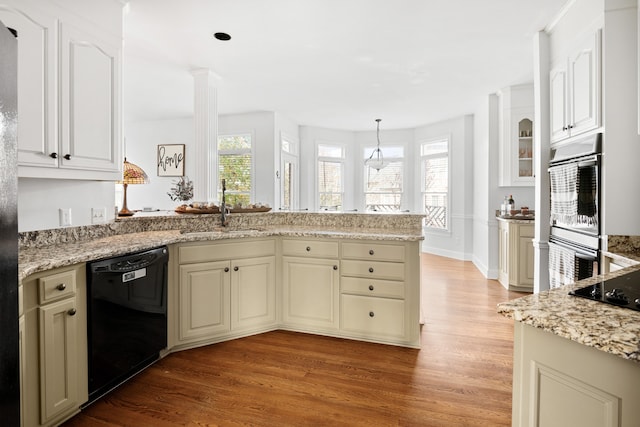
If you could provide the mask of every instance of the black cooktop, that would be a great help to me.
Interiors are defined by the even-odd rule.
[[[592,285],[569,292],[570,294],[600,302],[602,302],[629,309],[640,311],[640,270],[610,279],[600,281]]]

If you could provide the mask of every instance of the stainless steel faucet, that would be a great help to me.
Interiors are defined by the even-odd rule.
[[[220,208],[221,212],[221,226],[226,227],[228,224],[227,216],[228,216],[225,198],[226,184],[226,180],[222,178],[222,200]]]

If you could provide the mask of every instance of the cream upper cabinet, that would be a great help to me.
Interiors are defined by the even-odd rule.
[[[535,166],[534,159],[533,128],[534,120],[533,85],[527,84],[504,88],[499,93],[499,186],[531,186],[535,185],[534,172]]]
[[[121,6],[114,1],[95,3],[95,9],[83,7],[81,13],[76,10],[82,4],[72,0],[65,0],[54,4],[21,0],[7,0],[0,5],[0,21],[18,32],[18,173],[19,177],[113,180],[120,179],[121,152],[121,59],[122,29]]]
[[[601,125],[601,57],[602,31],[598,30],[587,37],[569,54],[567,59],[563,59],[553,66],[550,72],[550,119],[551,139],[552,143],[559,142],[566,138],[597,128]]]

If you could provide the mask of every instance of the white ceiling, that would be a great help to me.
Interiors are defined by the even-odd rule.
[[[506,86],[532,81],[533,53],[533,35],[551,21],[562,8],[565,0],[156,0],[130,0],[124,15],[124,113],[126,122],[185,117],[193,115],[193,79],[189,71],[195,68],[210,68],[218,77],[218,108],[220,114],[268,110],[278,112],[300,124],[337,129],[370,130],[375,128],[375,118],[382,118],[382,129],[410,128],[474,112],[487,96]],[[213,32],[228,32],[233,38],[226,42],[213,39]]]

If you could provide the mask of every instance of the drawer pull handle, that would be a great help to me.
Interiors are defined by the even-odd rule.
[[[369,249],[369,254],[371,255],[375,255],[373,254],[375,253],[373,249],[371,249],[370,251]]]
[[[375,315],[373,311],[370,311],[369,314],[370,317],[374,317]]]
[[[237,267],[236,265],[234,268],[234,271],[238,271],[239,269],[238,265]]]
[[[71,159],[71,155],[69,154],[67,154],[63,156],[65,160],[69,160]]]
[[[67,313],[70,316],[74,316],[76,313],[76,309],[74,308],[72,308],[68,310]]]
[[[224,270],[224,272],[229,272],[229,267],[225,267]]]
[[[368,289],[371,291],[375,290],[374,289],[374,286],[373,285],[369,285]]]
[[[56,288],[57,290],[62,291],[66,289],[66,285],[65,283],[61,283],[56,286]]]
[[[338,270],[338,266],[336,265],[334,265],[333,268],[333,270]]]
[[[374,271],[374,270],[371,266],[368,271],[371,273],[375,272]]]
[[[311,249],[310,246],[307,246],[306,249],[307,252],[310,252]]]
[[[58,155],[56,152],[51,152],[49,156],[54,159],[57,159]]]

